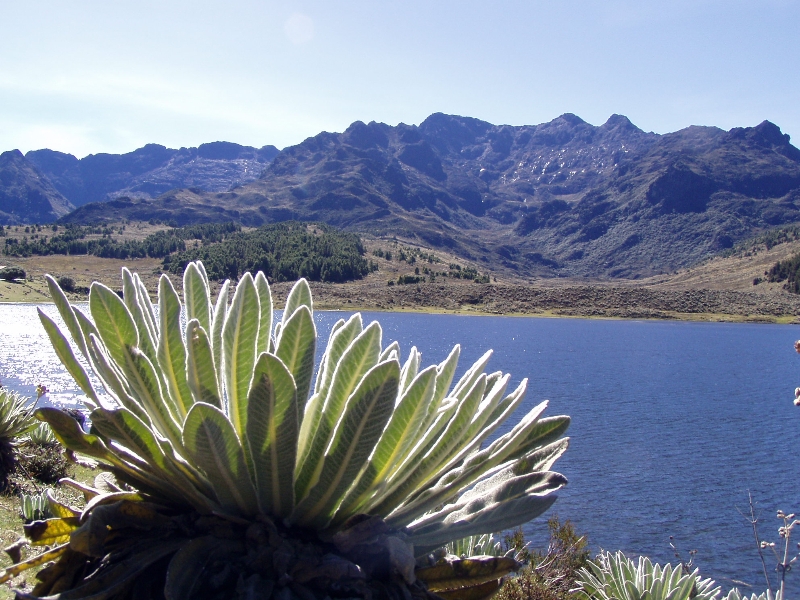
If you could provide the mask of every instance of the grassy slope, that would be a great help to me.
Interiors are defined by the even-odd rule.
[[[533,314],[545,316],[594,316],[585,310],[570,311],[561,306],[527,306],[523,303],[441,302],[443,285],[446,297],[467,298],[482,285],[438,276],[434,285],[428,282],[413,286],[387,286],[388,281],[396,281],[399,275],[414,275],[416,267],[422,272],[426,267],[434,271],[448,271],[451,262],[491,275],[492,284],[515,289],[516,297],[523,297],[527,290],[548,290],[580,286],[627,291],[644,289],[667,294],[679,290],[729,290],[748,295],[757,302],[780,303],[789,307],[783,315],[753,316],[759,320],[786,321],[797,317],[792,304],[797,298],[786,293],[780,283],[753,285],[754,278],[761,277],[771,265],[800,251],[800,241],[781,244],[769,250],[763,247],[737,256],[711,259],[700,265],[671,274],[637,280],[543,279],[525,279],[502,267],[492,270],[485,263],[468,261],[438,250],[429,250],[408,242],[364,237],[366,257],[378,264],[379,270],[360,281],[333,285],[313,285],[316,306],[327,309],[410,310],[433,312],[457,312],[469,314]],[[41,302],[49,300],[43,274],[67,275],[73,278],[77,286],[88,286],[95,279],[115,289],[120,289],[120,269],[124,266],[139,273],[154,296],[160,274],[160,260],[154,259],[117,260],[85,256],[53,256],[18,258],[0,256],[0,263],[19,265],[27,271],[29,279],[24,282],[0,282],[0,302]],[[677,305],[673,310],[651,312],[653,317],[712,320],[746,320],[752,316],[737,306],[723,307],[712,313]],[[162,227],[129,223],[122,239],[140,239]],[[415,249],[433,253],[439,262],[420,260],[413,264],[399,260],[399,250],[409,252]],[[275,300],[282,303],[290,284],[274,285]],[[634,316],[647,317],[649,313],[628,314],[620,307],[604,316]],[[372,255],[376,249],[392,250],[392,261]],[[180,289],[180,278],[171,276],[176,288]],[[86,300],[85,295],[72,295],[74,301]],[[413,287],[420,293],[408,294]],[[21,231],[10,234],[21,236]]]

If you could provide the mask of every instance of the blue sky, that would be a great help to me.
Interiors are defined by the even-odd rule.
[[[608,0],[603,2],[380,0],[281,2],[248,0],[206,1],[0,1],[0,150],[50,148],[83,156],[94,152],[128,152],[151,141],[176,148],[220,140],[250,145],[289,146],[323,130],[342,131],[354,120],[417,124],[434,111],[470,116],[498,124],[538,124],[569,111],[598,126],[614,113],[626,114],[640,128],[664,134],[690,125],[751,126],[769,118],[800,143],[800,1],[674,0],[667,2]]]

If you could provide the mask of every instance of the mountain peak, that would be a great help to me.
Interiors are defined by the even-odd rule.
[[[24,223],[48,223],[66,214],[75,208],[65,197],[58,192],[48,178],[42,175],[32,162],[26,159],[20,151],[15,149],[0,154],[0,214],[0,221],[11,224]]]
[[[387,131],[390,126],[372,121],[368,125],[361,121],[355,121],[347,128],[342,137],[344,141],[352,146],[363,149],[368,149],[374,147],[386,147],[388,143]]]
[[[612,114],[601,127],[601,129],[611,130],[612,129],[629,131],[634,132],[638,132],[642,131],[631,122],[628,117],[618,114]]]
[[[18,148],[13,150],[5,151],[0,156],[0,160],[8,162],[15,160],[24,160],[24,156]]]
[[[790,143],[790,136],[787,134],[783,134],[780,128],[776,125],[768,120],[765,120],[752,129],[762,139],[769,142],[774,145],[785,145]]]
[[[586,122],[578,116],[572,113],[565,113],[561,115],[555,120],[565,121],[571,125],[576,126],[586,124]]]

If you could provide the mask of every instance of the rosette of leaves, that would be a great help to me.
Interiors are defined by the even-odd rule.
[[[26,524],[34,521],[47,519],[54,516],[49,509],[47,492],[42,492],[37,494],[22,494],[20,497],[20,512],[23,520]]]
[[[36,446],[53,446],[59,443],[58,441],[47,423],[38,423],[38,425],[31,430],[29,434],[29,439],[32,444]]]
[[[15,471],[17,463],[16,449],[24,435],[36,427],[38,423],[27,406],[28,399],[8,389],[0,388],[0,490],[4,490],[8,484],[8,477]]]
[[[183,304],[166,275],[160,279],[156,311],[139,277],[123,268],[123,297],[95,281],[89,296],[90,317],[70,304],[52,277],[47,282],[65,325],[63,331],[40,310],[40,318],[61,360],[86,395],[92,424],[89,434],[62,411],[45,408],[36,411],[68,449],[96,458],[114,477],[82,489],[89,502],[81,512],[48,521],[29,536],[32,544],[52,546],[45,560],[59,560],[39,573],[33,596],[52,595],[62,598],[220,598],[429,597],[429,589],[461,589],[461,597],[486,597],[500,576],[520,566],[512,557],[471,557],[467,562],[443,555],[439,563],[430,553],[455,539],[501,530],[525,522],[547,510],[566,479],[549,469],[567,447],[568,416],[542,418],[546,403],[536,406],[515,426],[489,443],[483,444],[522,402],[527,381],[509,391],[509,375],[484,372],[491,353],[486,353],[453,384],[459,355],[458,345],[441,364],[424,367],[414,347],[403,360],[397,342],[384,346],[378,322],[364,326],[360,313],[335,323],[315,376],[316,331],[310,286],[302,279],[290,290],[281,319],[274,315],[271,291],[263,273],[243,275],[234,291],[226,281],[213,303],[205,270],[200,262],[187,265],[183,280]],[[85,363],[103,385],[103,393],[95,387]],[[4,573],[8,578],[26,567],[19,563]]]
[[[721,600],[782,600],[780,592],[774,595],[769,590],[760,593],[752,592],[748,596],[747,593],[743,593],[737,588],[732,588],[727,595],[723,596]]]
[[[609,552],[601,552],[594,561],[589,561],[589,566],[579,570],[574,595],[579,600],[711,600],[718,597],[720,590],[713,580],[700,577],[698,568],[690,573],[684,571],[680,565],[674,567],[670,564],[663,565],[655,564],[647,557],[639,557],[636,562],[619,551],[613,554]]]

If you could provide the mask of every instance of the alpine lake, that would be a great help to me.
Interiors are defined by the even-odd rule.
[[[748,491],[757,505],[760,538],[779,544],[777,510],[800,513],[800,462],[795,454],[800,448],[800,408],[793,406],[793,391],[800,382],[800,358],[792,346],[800,331],[791,325],[493,317],[399,313],[363,313],[365,324],[377,319],[383,327],[383,346],[397,339],[404,357],[414,344],[422,353],[424,366],[442,361],[457,342],[462,347],[459,375],[490,347],[495,352],[487,369],[512,373],[511,390],[526,376],[529,380],[525,403],[506,425],[506,431],[530,408],[547,398],[550,403],[545,415],[570,414],[570,448],[553,468],[570,479],[550,512],[523,527],[534,548],[546,546],[546,517],[553,513],[573,522],[578,533],[588,536],[591,551],[620,549],[630,556],[645,555],[658,562],[678,562],[670,545],[670,535],[684,560],[695,550],[694,562],[703,576],[715,579],[725,592],[736,584],[744,591],[762,592],[766,587],[748,516]],[[0,379],[4,385],[33,398],[38,382],[49,387],[48,403],[78,406],[81,395],[51,348],[33,304],[0,304]],[[320,358],[333,323],[353,313],[328,311],[315,313]],[[800,573],[787,573],[788,596],[800,593]],[[773,582],[777,579],[773,555],[765,554]],[[60,322],[54,305],[37,305]]]

